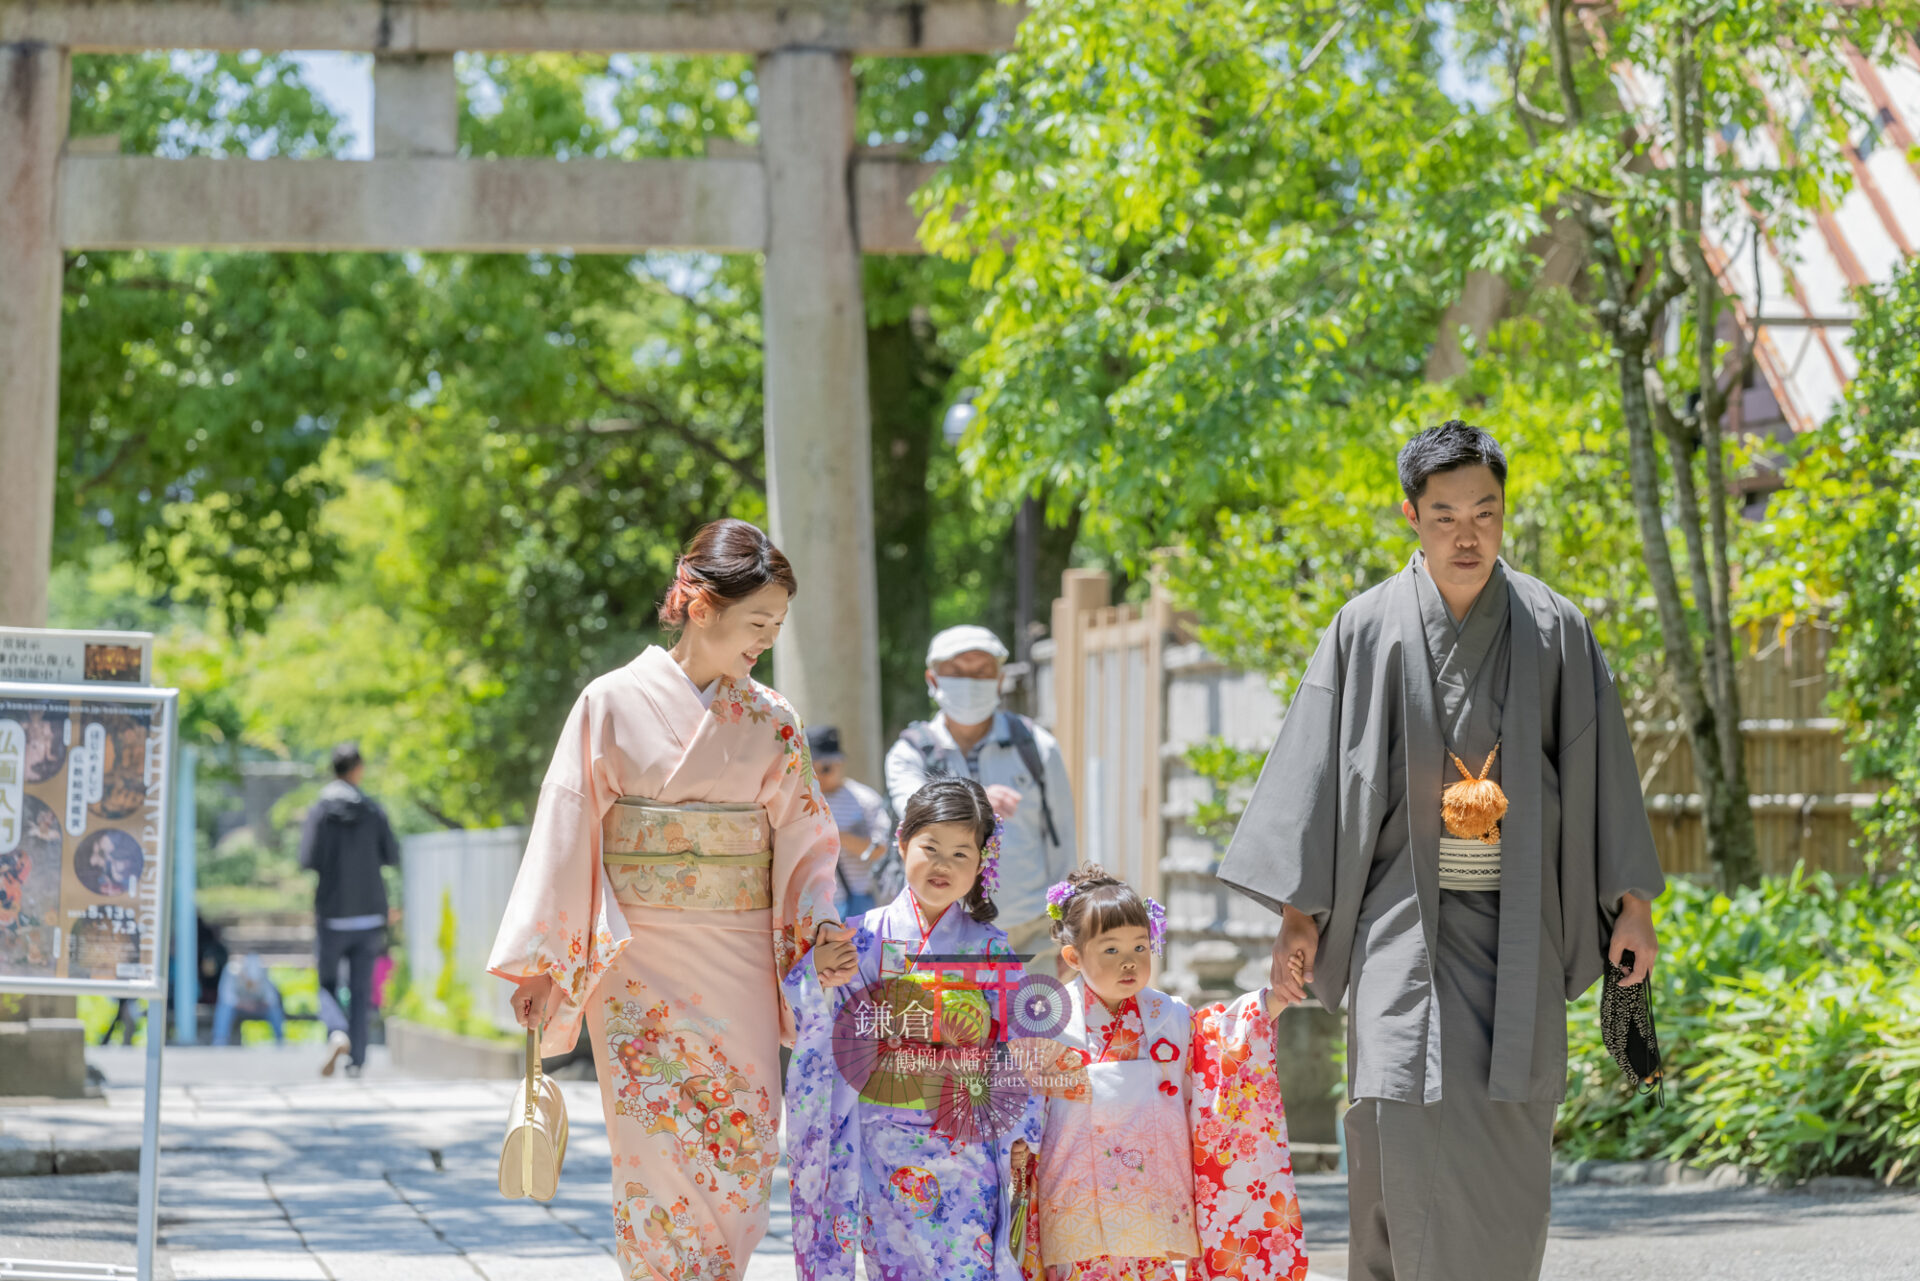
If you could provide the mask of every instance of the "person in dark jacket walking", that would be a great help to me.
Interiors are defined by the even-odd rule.
[[[399,864],[399,846],[383,809],[359,789],[365,766],[356,744],[344,743],[332,750],[333,781],[326,785],[306,814],[300,847],[300,866],[318,873],[315,895],[321,1016],[329,1029],[329,1052],[321,1074],[332,1076],[343,1054],[349,1057],[348,1075],[358,1076],[366,1058],[375,961],[384,950],[388,903],[381,868]],[[343,1014],[338,995],[342,962],[347,968],[348,1007]]]

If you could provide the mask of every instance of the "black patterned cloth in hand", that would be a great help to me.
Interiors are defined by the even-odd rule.
[[[1640,1094],[1655,1093],[1659,1104],[1664,1104],[1664,1075],[1651,1002],[1652,974],[1633,987],[1622,986],[1621,980],[1632,970],[1632,953],[1624,953],[1621,965],[1610,965],[1604,977],[1600,1006],[1601,1031],[1604,1046]]]

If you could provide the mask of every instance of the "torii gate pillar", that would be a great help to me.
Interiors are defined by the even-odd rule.
[[[877,786],[882,752],[869,402],[861,256],[853,198],[855,103],[850,57],[844,52],[792,48],[768,53],[758,59],[758,113],[768,209],[764,280],[764,414],[770,534],[792,562],[801,592],[775,650],[775,682],[808,724],[837,724],[842,730],[852,775]]]
[[[62,259],[57,218],[59,159],[67,138],[71,63],[66,50],[48,44],[21,42],[0,45],[0,228],[0,383],[0,625],[43,626],[46,620],[57,458],[59,349]]]

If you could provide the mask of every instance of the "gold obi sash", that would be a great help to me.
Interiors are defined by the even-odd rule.
[[[762,807],[749,804],[664,804],[644,798],[622,797],[609,810],[603,822],[603,861],[617,901],[623,905],[682,910],[721,911],[763,910],[772,907],[772,848],[770,823]]]

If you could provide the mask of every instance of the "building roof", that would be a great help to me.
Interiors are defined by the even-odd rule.
[[[1920,133],[1920,47],[1910,37],[1893,66],[1876,67],[1856,54],[1845,90],[1850,103],[1867,122],[1856,127],[1848,157],[1854,184],[1837,206],[1814,215],[1796,230],[1756,229],[1752,218],[1725,196],[1710,210],[1709,257],[1731,297],[1741,329],[1750,333],[1757,309],[1760,321],[1756,364],[1765,386],[1750,389],[1737,408],[1739,427],[1760,432],[1776,424],[1795,434],[1820,425],[1837,407],[1858,365],[1850,351],[1851,323],[1857,313],[1849,291],[1890,281],[1902,261],[1920,251],[1920,163],[1913,150]],[[1817,107],[1803,95],[1772,93],[1776,127],[1756,135],[1723,138],[1723,145],[1743,163],[1757,167],[1778,163],[1783,128],[1793,130]],[[1627,101],[1650,116],[1659,111],[1659,84],[1630,66],[1616,66],[1616,78]]]

